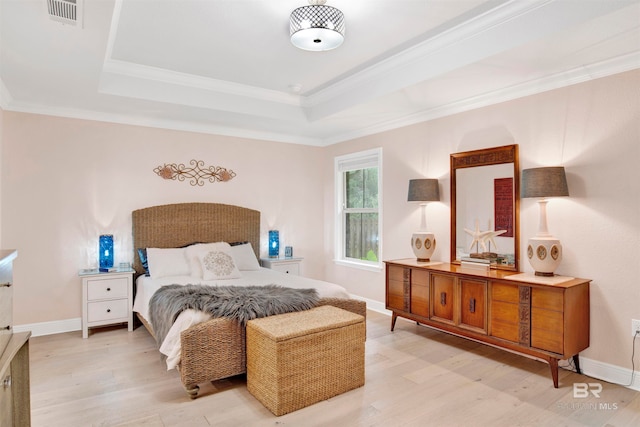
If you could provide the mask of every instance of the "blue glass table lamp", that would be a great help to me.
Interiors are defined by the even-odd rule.
[[[108,269],[112,268],[114,264],[114,254],[113,245],[114,247],[113,235],[99,235],[99,267],[100,271],[108,271]]]
[[[278,230],[270,230],[269,233],[269,249],[268,253],[270,258],[278,258],[279,256],[279,234]]]

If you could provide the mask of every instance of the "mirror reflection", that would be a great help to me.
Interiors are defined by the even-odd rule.
[[[505,146],[451,154],[451,263],[460,263],[464,261],[489,264],[491,268],[513,270],[518,270],[519,249],[519,171],[517,145]]]
[[[481,258],[500,265],[515,266],[515,247],[513,213],[513,164],[501,164],[456,170],[457,189],[456,232],[456,259],[461,260],[468,258]]]

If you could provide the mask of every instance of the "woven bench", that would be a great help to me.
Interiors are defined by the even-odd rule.
[[[246,331],[247,371],[247,390],[276,416],[283,415],[364,385],[364,359],[365,325],[364,317],[332,306],[321,306],[310,310],[267,317],[248,321]]]

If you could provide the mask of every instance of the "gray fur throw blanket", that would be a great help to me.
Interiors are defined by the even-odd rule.
[[[213,317],[227,317],[237,320],[243,325],[252,319],[290,312],[310,309],[316,306],[320,300],[316,289],[295,289],[274,285],[241,287],[237,286],[169,285],[162,287],[155,292],[150,301],[149,308],[150,320],[159,346],[162,344],[169,330],[181,312],[187,309],[194,309],[208,313]]]

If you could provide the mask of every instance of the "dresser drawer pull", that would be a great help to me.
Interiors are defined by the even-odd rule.
[[[0,286],[1,287],[10,287],[13,285],[9,282],[5,283],[1,283]]]
[[[105,290],[110,291],[111,291],[111,288],[110,287]]]
[[[441,292],[440,297],[440,302],[442,306],[445,306],[446,304],[446,292]]]
[[[112,312],[111,311],[111,309],[109,308],[105,311],[108,313]]]
[[[4,389],[11,387],[12,380],[11,375],[8,375],[3,379],[2,384]]]
[[[476,303],[476,302],[475,298],[471,298],[469,301],[469,312],[471,313],[475,313]]]
[[[11,330],[11,325],[6,325],[8,326],[2,327],[2,330]]]

